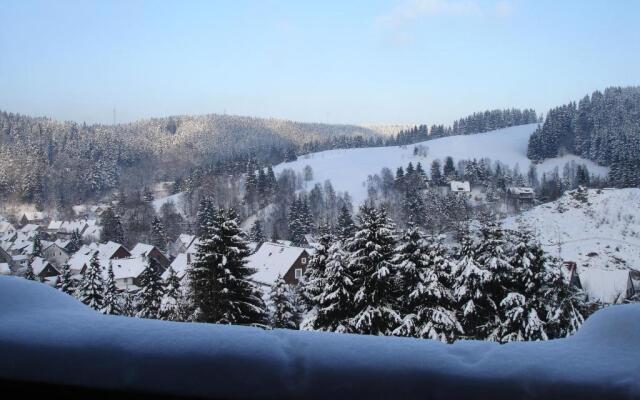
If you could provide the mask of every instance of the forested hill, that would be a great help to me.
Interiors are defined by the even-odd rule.
[[[610,181],[615,185],[623,187],[640,187],[640,123],[640,87],[611,87],[602,92],[596,91],[590,96],[586,96],[577,103],[573,102],[550,110],[542,126],[538,128],[530,138],[528,149],[528,157],[533,160],[542,160],[555,157],[564,153],[572,153],[594,161],[602,165],[610,166]]]
[[[325,140],[334,136],[371,138],[380,136],[374,130],[354,125],[339,125],[304,123],[282,120],[221,115],[181,116],[145,120],[132,123],[115,125],[89,125],[72,122],[59,122],[46,118],[37,118],[4,112],[0,112],[0,194],[23,201],[43,203],[75,201],[120,186],[139,187],[153,181],[170,179],[198,166],[223,162],[240,164],[251,158],[262,164],[278,163],[290,156],[295,157],[295,149],[310,141]]]

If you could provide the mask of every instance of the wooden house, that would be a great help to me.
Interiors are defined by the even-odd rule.
[[[533,188],[527,187],[511,187],[507,188],[505,200],[509,209],[516,211],[527,209],[533,206],[535,202],[535,192]]]
[[[155,260],[163,270],[169,267],[170,263],[169,259],[156,247],[149,244],[139,243],[130,251],[131,257],[143,257],[150,260],[151,259]]]
[[[247,266],[256,270],[252,280],[262,285],[269,286],[273,285],[280,275],[284,278],[285,282],[291,285],[297,285],[302,278],[307,266],[309,259],[311,250],[306,248],[297,247],[268,242],[262,244],[258,250],[247,258]]]

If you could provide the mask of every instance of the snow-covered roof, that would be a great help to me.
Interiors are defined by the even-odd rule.
[[[35,224],[25,224],[19,231],[26,234],[35,232],[39,230],[40,228],[40,226]]]
[[[80,273],[85,266],[88,266],[91,259],[94,253],[85,253],[78,251],[71,256],[67,262],[68,263],[73,274]]]
[[[35,275],[39,275],[47,266],[51,265],[49,262],[40,257],[34,257],[31,266]]]
[[[14,232],[15,230],[14,226],[10,223],[6,221],[0,221],[0,234],[11,233],[9,232]]]
[[[450,183],[450,187],[451,191],[456,192],[470,192],[470,183],[467,181],[451,181]]]
[[[591,298],[610,304],[625,298],[629,280],[629,276],[630,270],[624,269],[611,269],[589,268],[578,268],[578,273],[582,287]]]
[[[125,247],[120,244],[112,241],[108,241],[110,242],[98,244],[96,249],[98,250],[100,258],[104,258],[108,259],[114,256],[114,255],[121,247],[123,248]]]
[[[51,220],[47,227],[47,230],[52,231],[58,231],[64,222],[65,221]]]
[[[507,190],[512,194],[516,195],[525,194],[534,194],[534,189],[529,187],[509,187]]]
[[[187,249],[187,253],[191,253],[194,254],[197,252],[197,248],[198,246],[201,242],[199,238],[194,238],[194,239],[188,247]]]
[[[46,218],[46,214],[42,212],[32,211],[25,211],[27,212],[23,212],[23,216],[27,218],[29,221],[36,220],[42,220]]]
[[[71,233],[77,230],[81,234],[85,229],[88,226],[87,221],[81,220],[76,220],[74,221],[64,221],[60,228],[60,231],[66,233]]]
[[[278,276],[283,276],[295,262],[307,249],[303,248],[283,245],[269,242],[265,242],[256,252],[247,258],[247,266],[256,269],[256,273],[251,277],[254,281],[270,285],[276,282]]]
[[[194,235],[184,234],[180,234],[176,240],[177,243],[182,245],[186,248],[188,248],[191,244],[194,241],[195,237]]]
[[[186,273],[189,265],[189,259],[192,263],[195,257],[193,254],[185,253],[179,253],[176,257],[171,264],[171,267],[175,272],[178,278],[182,279]],[[165,279],[169,276],[168,269],[162,273],[162,278]]]
[[[138,243],[130,251],[132,257],[139,257],[143,256],[145,257],[153,250],[155,246],[148,244],[142,243]]]
[[[0,263],[0,275],[9,275],[11,274],[11,270],[8,263]]]
[[[117,259],[101,262],[105,275],[108,271],[109,262],[111,263],[114,273],[115,279],[137,278],[147,267],[148,263],[144,257],[132,257],[130,258]]]
[[[101,234],[102,228],[99,226],[95,225],[93,226],[89,225],[82,233],[82,237],[85,238],[91,237],[95,238],[99,238]]]

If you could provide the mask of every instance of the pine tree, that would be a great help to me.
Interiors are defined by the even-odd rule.
[[[78,251],[81,247],[83,243],[81,233],[76,229],[73,232],[70,239],[70,243],[68,246],[70,253],[74,253]]]
[[[266,238],[262,227],[262,223],[260,219],[256,219],[253,224],[251,228],[250,234],[249,236],[252,241],[257,243],[258,245],[259,246],[266,241]]]
[[[189,271],[189,279],[195,313],[193,317],[197,321],[227,324],[250,324],[263,325],[266,321],[266,314],[260,293],[248,279],[255,271],[246,266],[246,258],[250,253],[241,231],[238,227],[235,212],[229,210],[226,214],[221,211],[216,211],[203,220],[201,230],[203,234],[197,247],[196,259]]]
[[[354,296],[354,313],[351,319],[351,324],[355,332],[376,335],[388,335],[400,324],[400,316],[396,308],[397,304],[393,279],[394,273],[394,266],[391,262],[395,242],[393,234],[394,226],[388,218],[384,208],[376,209],[366,205],[360,207],[358,231],[349,240],[346,247],[349,252],[348,268],[353,275],[354,285],[358,289]]]
[[[163,224],[157,216],[154,216],[151,226],[152,229],[151,234],[151,244],[158,248],[158,249],[165,252],[167,245],[167,236],[165,228]]]
[[[123,292],[121,296],[121,315],[130,317],[134,317],[136,314],[136,306],[134,300],[134,295],[127,292]]]
[[[33,263],[29,262],[25,270],[24,277],[25,279],[35,281],[37,277],[36,276],[33,269],[32,264]]]
[[[76,284],[75,280],[72,276],[70,266],[68,263],[64,263],[61,268],[61,273],[56,285],[56,288],[63,292],[73,296],[75,292],[76,288]]]
[[[454,299],[449,287],[450,262],[440,238],[431,239],[431,244],[417,228],[411,227],[405,232],[400,244],[396,250],[394,261],[397,265],[400,284],[400,300],[402,304],[403,316],[402,324],[394,330],[394,334],[399,335],[434,339],[444,342],[452,342],[462,332],[462,328],[457,320]]]
[[[351,213],[346,205],[343,205],[340,209],[339,214],[337,218],[337,239],[343,241],[349,238],[354,234],[355,230],[355,225]]]
[[[354,282],[347,265],[348,261],[347,259],[348,255],[343,251],[341,242],[337,241],[332,244],[328,251],[328,255],[324,278],[324,288],[320,294],[318,301],[318,307],[316,317],[312,327],[318,330],[347,333],[353,331],[349,318],[354,313],[353,296],[355,292]]]
[[[124,230],[121,223],[120,216],[116,213],[112,207],[108,207],[101,215],[101,221],[102,229],[100,238],[102,242],[112,241],[120,244],[124,243]]]
[[[100,311],[104,305],[104,282],[102,276],[102,268],[96,254],[91,257],[89,265],[82,278],[79,286],[76,291],[76,295],[80,301],[96,310]]]
[[[102,306],[101,312],[105,314],[112,315],[122,315],[122,310],[120,304],[120,297],[116,287],[115,278],[112,266],[110,262],[109,265],[107,275],[107,279],[105,283],[105,287],[103,307]]]
[[[466,337],[473,339],[478,339],[483,338],[482,328],[490,319],[490,315],[495,311],[485,293],[485,287],[489,279],[489,273],[478,265],[476,261],[475,246],[467,230],[461,231],[460,246],[457,257],[457,264],[455,268],[454,296],[460,307],[460,315],[458,319],[461,323]]]
[[[545,299],[546,311],[546,333],[551,338],[559,338],[566,337],[573,334],[577,331],[584,321],[585,295],[582,291],[570,285],[565,280],[560,270],[562,264],[557,260],[551,259],[548,263],[543,276],[543,287],[541,297]]]
[[[40,234],[39,232],[36,232],[35,237],[34,235],[33,241],[31,257],[33,258],[38,257],[42,257],[42,245],[41,241]]]
[[[300,316],[295,303],[294,294],[281,276],[279,276],[271,290],[269,296],[272,310],[271,317],[271,324],[272,328],[294,329],[298,329],[300,322]]]
[[[160,314],[160,318],[165,320],[180,321],[181,319],[181,306],[180,302],[181,300],[180,281],[176,274],[174,269],[170,266],[167,271],[167,277],[164,283],[164,296],[161,303]]]
[[[329,249],[333,241],[333,237],[329,232],[329,226],[325,223],[318,229],[322,232],[318,240],[314,253],[310,258],[305,271],[303,280],[300,286],[301,297],[308,310],[318,306],[319,298],[324,288],[325,284],[324,280],[329,254]]]
[[[138,309],[136,316],[141,318],[158,319],[160,316],[160,308],[164,291],[160,274],[160,268],[156,260],[149,257],[147,266],[140,276],[140,290],[138,294]]]

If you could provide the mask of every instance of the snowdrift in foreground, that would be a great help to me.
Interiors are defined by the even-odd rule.
[[[449,155],[455,160],[489,158],[493,161],[499,161],[511,167],[518,165],[521,172],[525,175],[531,163],[526,155],[529,137],[535,130],[538,124],[528,124],[478,134],[453,136],[435,139],[413,145],[369,148],[330,150],[300,156],[297,161],[279,164],[273,169],[276,174],[285,169],[292,169],[300,174],[308,164],[313,170],[313,180],[307,184],[307,190],[311,190],[316,183],[323,183],[329,178],[337,192],[348,192],[353,197],[354,205],[360,204],[366,200],[367,196],[366,180],[368,175],[379,174],[383,167],[389,167],[395,175],[397,167],[406,167],[409,162],[421,162],[426,172],[429,173],[431,164],[434,159],[444,160]],[[587,165],[591,173],[602,176],[608,174],[608,169],[574,155],[566,155],[561,157],[546,160],[537,166],[539,177],[544,172],[551,172],[556,166],[561,172],[565,163],[572,161]],[[428,148],[427,157],[413,155],[413,148],[418,145],[422,145]]]
[[[160,321],[100,315],[68,296],[42,284],[13,277],[0,277],[0,379],[44,382],[156,393],[224,398],[250,397],[291,398],[489,398],[493,399],[536,398],[586,399],[593,398],[638,398],[640,394],[640,305],[614,306],[594,314],[574,337],[550,342],[499,344],[485,342],[463,341],[450,345],[424,340],[278,330],[264,331],[254,328]]]

